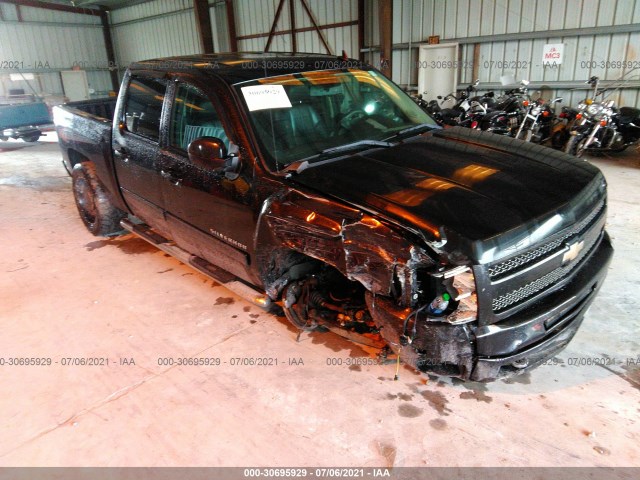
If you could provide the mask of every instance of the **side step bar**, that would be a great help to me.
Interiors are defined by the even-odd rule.
[[[264,293],[257,290],[250,286],[234,275],[218,267],[203,259],[184,250],[171,241],[158,234],[152,228],[145,224],[136,224],[127,219],[125,219],[120,222],[121,227],[151,244],[172,256],[181,262],[193,268],[226,288],[242,298],[265,310],[269,310],[273,303],[271,299]]]

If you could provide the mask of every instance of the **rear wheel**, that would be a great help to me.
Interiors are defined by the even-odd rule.
[[[30,143],[32,143],[36,142],[40,138],[40,134],[38,133],[36,134],[27,135],[23,137],[22,136],[23,141]]]
[[[94,166],[90,163],[84,162],[74,166],[72,173],[72,186],[76,205],[82,221],[90,232],[97,236],[113,236],[123,231],[119,223],[127,215],[111,203],[102,185],[96,175]]]

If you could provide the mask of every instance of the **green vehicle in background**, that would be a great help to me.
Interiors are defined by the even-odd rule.
[[[45,129],[52,127],[52,120],[50,111],[47,105],[41,101],[35,101],[37,102],[4,105],[0,105],[0,139],[6,141],[10,138],[21,139],[27,142],[36,142],[40,137]]]

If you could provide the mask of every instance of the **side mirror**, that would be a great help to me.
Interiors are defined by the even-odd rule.
[[[216,137],[209,137],[205,136],[194,140],[188,145],[188,155],[189,159],[193,164],[204,168],[213,169],[217,169],[225,167],[227,156],[227,150],[222,140]]]
[[[553,99],[551,103],[561,103],[563,102],[563,98],[562,97],[558,97],[554,99]]]

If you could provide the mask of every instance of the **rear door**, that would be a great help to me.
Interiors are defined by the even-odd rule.
[[[123,106],[119,109],[119,127],[114,128],[113,137],[113,154],[116,173],[124,199],[135,215],[165,236],[170,236],[164,213],[160,173],[157,162],[160,151],[160,129],[168,82],[160,74],[146,73],[130,75]]]
[[[207,136],[221,138],[228,151],[235,151],[234,136],[215,96],[208,95],[188,77],[181,77],[173,80],[170,87],[170,95],[173,100],[167,119],[168,123],[167,137],[160,155],[161,184],[167,216],[172,237],[178,243],[197,255],[243,279],[249,280],[249,253],[255,228],[255,222],[251,200],[253,195],[251,179],[248,175],[249,168],[243,169],[243,173],[236,179],[229,179],[222,170],[206,165],[192,163],[187,156],[188,145],[197,138]],[[213,90],[210,83],[206,91]]]

